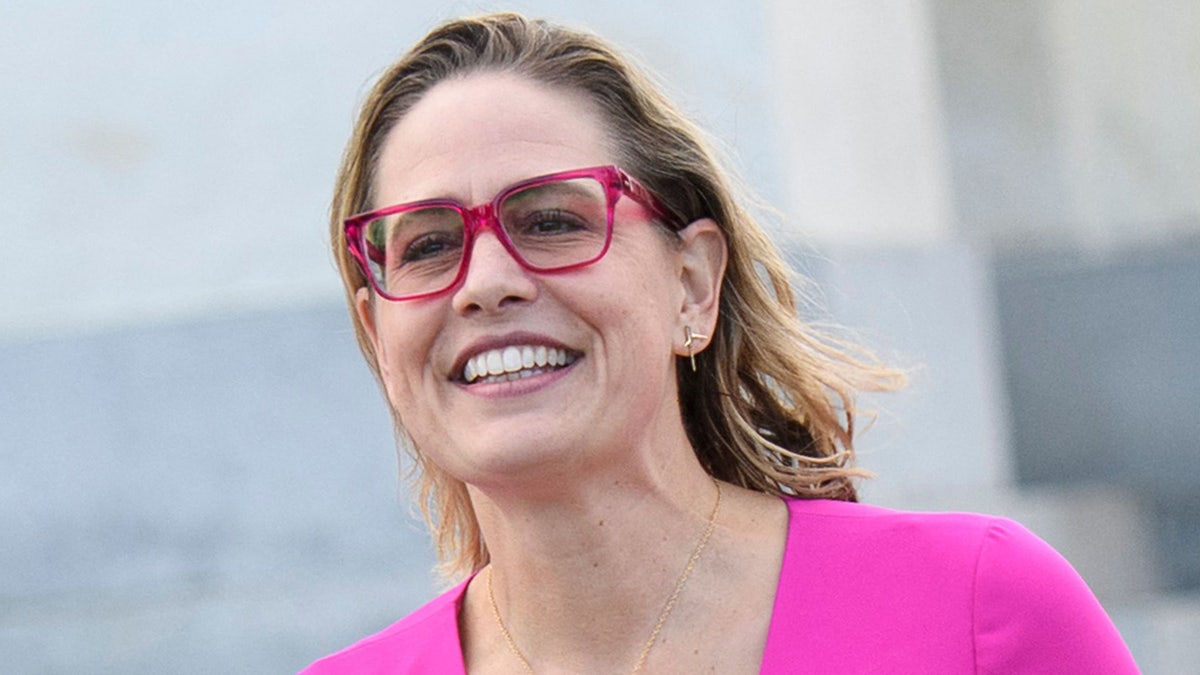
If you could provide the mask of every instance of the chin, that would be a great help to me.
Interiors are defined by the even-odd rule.
[[[535,479],[543,482],[554,475],[579,468],[585,455],[581,450],[583,444],[550,442],[546,437],[540,436],[523,439],[516,435],[505,438],[503,442],[489,444],[485,447],[459,450],[460,462],[455,462],[464,470],[455,473],[468,484],[480,484],[495,483],[499,480],[527,478]]]

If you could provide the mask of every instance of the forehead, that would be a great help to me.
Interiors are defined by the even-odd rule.
[[[575,90],[539,84],[521,76],[505,73],[481,73],[436,84],[386,135],[376,169],[373,188],[376,206],[436,197],[451,197],[469,204],[484,202],[505,186],[525,178],[565,170],[613,163],[614,154],[596,106]]]

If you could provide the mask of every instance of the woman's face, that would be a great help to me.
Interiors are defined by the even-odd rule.
[[[668,240],[638,203],[624,196],[616,205],[611,248],[593,265],[565,272],[542,274],[523,269],[489,230],[483,230],[474,245],[464,281],[446,293],[425,299],[393,303],[360,290],[356,307],[374,345],[387,395],[419,451],[452,475],[477,486],[504,476],[547,476],[546,468],[557,467],[565,475],[620,459],[613,454],[653,444],[678,419],[673,360],[682,336],[688,299],[683,248]],[[444,82],[433,88],[390,132],[383,145],[374,185],[375,207],[433,198],[453,198],[468,206],[489,202],[501,189],[528,177],[617,162],[597,113],[586,99],[567,90],[543,86],[511,74],[488,73]],[[512,358],[514,349],[524,358],[542,351],[566,357],[567,364],[535,366],[531,376],[504,382],[466,381],[463,368],[471,360]]]

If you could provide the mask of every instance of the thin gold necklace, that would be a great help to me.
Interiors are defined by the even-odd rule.
[[[685,585],[692,573],[713,532],[720,506],[722,493],[720,482],[713,479],[717,490],[716,500],[706,526],[672,592],[661,610],[655,626],[640,653],[631,673],[635,674],[640,672],[651,650],[655,644]],[[521,663],[526,671],[532,675],[534,671],[529,662],[519,649],[500,615],[493,591],[492,568],[489,564],[487,578],[487,591],[492,613],[501,632],[511,652]]]

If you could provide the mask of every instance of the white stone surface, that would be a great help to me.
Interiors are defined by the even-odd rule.
[[[931,30],[924,0],[882,3],[860,0],[852,2],[771,2],[769,35],[771,44],[775,109],[786,175],[786,208],[800,226],[805,238],[819,247],[857,245],[925,247],[951,240],[955,226],[943,116]]]
[[[1056,123],[1062,138],[1067,237],[1077,246],[1102,252],[1164,239],[1200,236],[1200,4],[1186,0],[1134,4],[1123,0],[1099,0],[1085,4],[1068,0],[1056,0],[1045,5],[1045,25],[1052,52],[1049,67],[1055,100]]]
[[[875,423],[860,436],[860,463],[879,476],[864,487],[870,500],[883,502],[954,486],[959,489],[985,492],[1005,488],[1014,480],[1008,457],[1008,426],[988,260],[963,242],[922,250],[841,248],[815,267],[816,282],[834,319],[875,350],[884,361],[909,371],[910,386],[899,393],[865,396],[862,406],[877,413]]]

